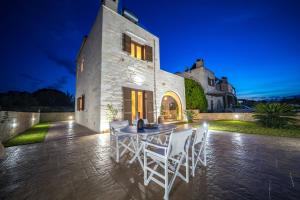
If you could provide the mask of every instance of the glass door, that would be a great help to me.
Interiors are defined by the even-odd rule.
[[[131,91],[132,109],[132,121],[133,121],[137,119],[143,119],[144,115],[144,93],[143,91],[139,91],[133,90]]]

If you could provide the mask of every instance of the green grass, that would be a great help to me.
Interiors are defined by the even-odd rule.
[[[300,137],[300,127],[298,126],[293,126],[289,128],[282,129],[270,128],[266,128],[261,126],[254,122],[239,121],[227,120],[220,120],[218,121],[210,121],[209,124],[209,129],[212,130],[224,131],[235,132],[251,134],[268,135],[273,136],[294,137]]]
[[[38,143],[43,142],[48,131],[49,127],[49,123],[41,123],[34,126],[22,133],[12,138],[5,143],[4,144],[5,147],[21,145],[34,143]]]

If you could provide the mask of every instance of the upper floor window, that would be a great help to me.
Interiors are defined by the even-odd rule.
[[[84,68],[84,58],[81,59],[80,68],[80,72],[83,72]]]
[[[208,77],[208,85],[211,86],[215,86],[215,80]]]
[[[77,98],[77,111],[83,111],[85,106],[85,95],[83,95]]]
[[[129,53],[131,56],[140,60],[144,60],[152,62],[153,60],[153,52],[152,47],[151,47],[147,45],[143,45],[131,40],[131,37],[124,33],[123,34],[123,50]]]
[[[144,47],[141,45],[135,42],[131,42],[131,56],[136,58],[140,60],[144,60]]]

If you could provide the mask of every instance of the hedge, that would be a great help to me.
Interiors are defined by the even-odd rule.
[[[186,79],[185,77],[185,86],[186,104],[186,109],[197,109],[201,112],[206,112],[207,110],[208,105],[206,97],[203,89],[201,85],[195,81],[191,79]]]

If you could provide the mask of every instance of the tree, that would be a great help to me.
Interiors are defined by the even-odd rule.
[[[202,86],[195,81],[191,79],[186,79],[185,77],[185,86],[186,104],[186,108],[189,109],[197,109],[201,112],[206,112],[207,110],[208,105],[206,97],[203,90]]]
[[[6,93],[0,93],[0,106],[10,109],[15,108],[19,108],[33,106],[37,106],[38,104],[35,98],[32,97],[31,93],[27,92],[10,91]]]
[[[294,108],[291,106],[286,104],[274,103],[269,103],[265,104],[261,103],[255,107],[255,113],[254,118],[258,120],[258,124],[259,123],[266,127],[278,128],[282,128],[286,127],[289,123],[293,123],[297,120],[296,119],[292,117],[295,116]]]
[[[38,101],[39,106],[69,106],[73,107],[74,105],[74,100],[73,96],[68,93],[65,93],[61,91],[54,89],[41,89],[39,90],[38,90],[32,94],[34,98]]]

